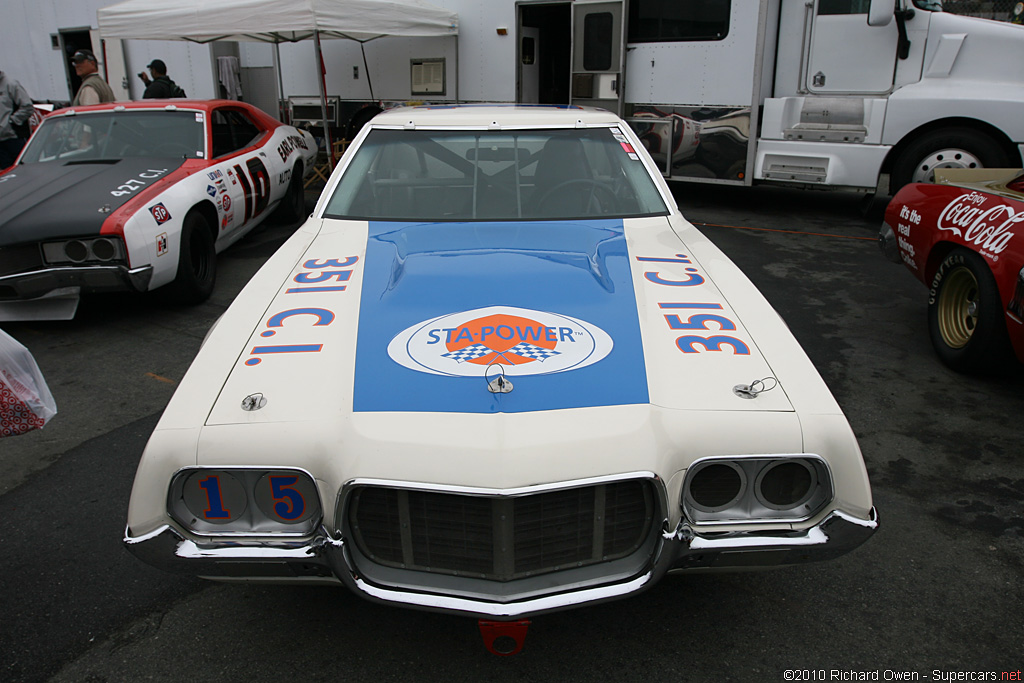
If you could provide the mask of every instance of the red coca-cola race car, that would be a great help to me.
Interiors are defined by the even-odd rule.
[[[918,279],[929,287],[928,316],[931,341],[943,363],[956,370],[965,372],[995,370],[1010,357],[1011,350],[1024,363],[1024,183],[1024,171],[999,169],[938,169],[936,184],[917,183],[904,186],[889,202],[879,240],[888,259],[905,264]]]

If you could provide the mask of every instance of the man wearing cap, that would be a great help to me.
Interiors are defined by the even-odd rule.
[[[143,99],[161,99],[181,96],[176,85],[167,75],[167,71],[165,63],[159,59],[155,59],[147,66],[152,77],[152,81],[144,72],[139,74],[140,77],[147,86],[143,95]]]
[[[73,101],[71,106],[85,106],[114,101],[115,97],[113,91],[107,83],[98,73],[98,66],[96,58],[91,50],[83,49],[75,52],[72,58],[72,63],[76,73],[83,81]]]

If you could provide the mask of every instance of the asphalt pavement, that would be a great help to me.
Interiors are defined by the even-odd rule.
[[[44,430],[0,441],[0,681],[173,681],[638,680],[703,681],[888,680],[978,680],[982,672],[1004,681],[1024,667],[1024,454],[1021,443],[1022,375],[1019,366],[993,377],[961,376],[943,367],[929,347],[925,290],[904,268],[885,261],[874,242],[884,201],[865,208],[858,194],[680,184],[675,190],[684,214],[740,266],[785,319],[833,391],[861,442],[881,520],[880,530],[864,546],[832,562],[753,573],[671,576],[644,594],[613,603],[535,617],[521,654],[503,659],[485,652],[474,620],[371,604],[341,588],[219,584],[161,573],[137,561],[121,547],[126,506],[136,463],[150,432],[209,328],[245,282],[296,226],[267,224],[220,256],[217,287],[211,300],[193,309],[166,308],[150,297],[112,296],[87,298],[73,322],[6,324],[4,329],[32,350],[57,400],[59,413]]]

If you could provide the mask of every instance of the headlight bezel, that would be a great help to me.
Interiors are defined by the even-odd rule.
[[[687,469],[680,494],[679,503],[684,516],[693,526],[744,525],[771,523],[797,523],[807,521],[822,511],[834,498],[834,487],[830,469],[826,460],[817,454],[800,453],[796,454],[767,454],[710,456],[697,459]],[[692,488],[695,478],[710,466],[724,464],[743,471],[741,490],[728,504],[716,506],[701,505],[694,496]],[[809,476],[807,491],[790,503],[775,503],[763,493],[764,477],[782,465],[799,464]]]
[[[44,261],[47,265],[56,266],[89,266],[122,265],[127,263],[126,251],[124,243],[118,236],[110,235],[100,235],[93,237],[71,238],[42,242],[40,247]],[[75,257],[68,249],[80,252],[80,257]],[[103,258],[106,249],[110,251],[109,257]]]
[[[166,507],[168,516],[188,532],[201,537],[275,537],[306,538],[320,527],[323,515],[323,505],[315,478],[305,469],[292,467],[211,466],[189,466],[178,470],[170,479]],[[296,512],[297,499],[307,508],[292,521],[284,521]],[[284,517],[266,509],[281,503]],[[273,491],[263,492],[262,487],[273,487],[276,480],[278,496]],[[244,505],[239,505],[238,490],[245,496]],[[202,507],[207,507],[212,516],[204,518]],[[224,512],[229,512],[227,519],[217,518]]]

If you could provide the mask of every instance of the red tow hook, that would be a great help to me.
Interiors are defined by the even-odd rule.
[[[501,656],[508,656],[517,654],[522,650],[530,621],[526,620],[511,622],[501,622],[482,620],[478,620],[478,625],[486,648],[493,654]]]

